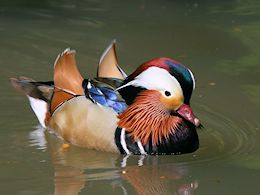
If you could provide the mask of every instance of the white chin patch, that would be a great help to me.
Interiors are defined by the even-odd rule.
[[[45,122],[43,121],[45,121],[48,105],[45,101],[38,99],[28,96],[27,96],[29,100],[31,107],[33,110],[38,119],[39,123],[45,128],[46,128]]]

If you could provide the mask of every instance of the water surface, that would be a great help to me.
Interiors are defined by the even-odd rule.
[[[94,0],[77,1],[73,0],[45,0],[38,2],[30,0],[5,0],[0,3],[0,45],[1,89],[0,104],[1,108],[0,153],[0,194],[136,194],[259,194],[260,168],[260,56],[260,4],[257,0],[204,2],[200,1],[148,1],[142,0],[129,3],[117,0],[104,1]],[[62,149],[62,140],[39,127],[36,119],[29,108],[26,98],[15,92],[10,86],[7,78],[23,75],[39,80],[51,80],[53,63],[58,53],[69,46],[77,51],[77,59],[80,70],[86,78],[95,76],[97,62],[103,50],[115,37],[118,41],[118,54],[121,67],[129,74],[142,62],[160,56],[167,56],[183,62],[193,71],[196,79],[196,90],[192,98],[192,106],[205,128],[198,131],[200,139],[200,149],[192,154],[173,156],[134,156],[126,157],[119,155],[78,148],[73,146],[66,150]]]

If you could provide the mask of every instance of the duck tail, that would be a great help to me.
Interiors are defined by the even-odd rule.
[[[18,91],[27,96],[28,100],[29,98],[30,105],[32,109],[37,117],[40,124],[44,127],[46,127],[46,123],[47,124],[50,117],[49,107],[54,88],[54,84],[52,81],[46,82],[37,82],[29,78],[25,77],[20,77],[18,78],[10,78],[10,81],[13,87]]]

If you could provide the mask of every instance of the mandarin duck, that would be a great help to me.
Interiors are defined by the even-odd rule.
[[[146,62],[141,65],[131,74],[127,76],[118,64],[115,48],[115,41],[113,41],[105,51],[100,59],[97,72],[97,77],[93,79],[83,79],[76,65],[74,50],[67,49],[58,56],[54,64],[54,81],[40,82],[24,77],[10,79],[12,86],[27,96],[32,109],[43,127],[55,132],[59,137],[72,144],[82,147],[110,152],[115,152],[123,154],[148,154],[152,155],[167,154],[180,154],[193,152],[199,148],[199,141],[196,128],[201,126],[199,120],[194,114],[190,106],[190,101],[192,93],[195,88],[195,81],[192,72],[186,67],[177,61],[164,57],[157,58]]]

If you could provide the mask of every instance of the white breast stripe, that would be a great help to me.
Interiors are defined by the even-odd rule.
[[[140,141],[137,141],[137,144],[139,148],[141,154],[147,155],[145,154],[147,154],[144,149],[143,146]]]
[[[124,127],[121,131],[120,140],[120,142],[122,146],[126,153],[126,154],[130,154],[131,152],[128,150],[125,139],[125,129]]]

